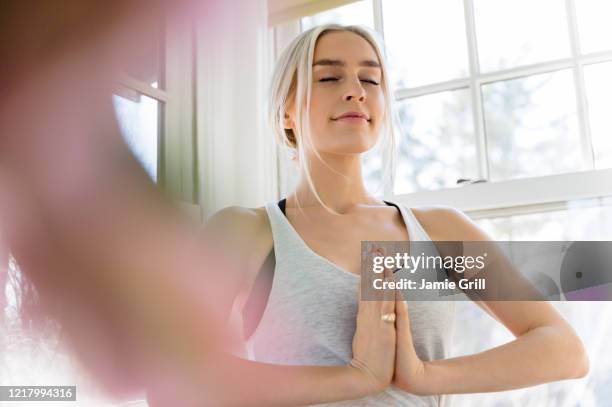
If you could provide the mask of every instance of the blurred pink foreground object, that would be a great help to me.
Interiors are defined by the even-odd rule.
[[[127,395],[146,387],[157,389],[160,398],[172,399],[174,405],[202,404],[208,398],[221,400],[220,392],[227,392],[229,373],[240,373],[213,369],[231,340],[224,330],[224,316],[217,314],[232,285],[229,262],[209,250],[206,236],[200,236],[151,182],[121,140],[111,102],[113,66],[126,62],[157,20],[167,12],[162,1],[98,1],[84,2],[75,0],[36,4],[17,1],[3,2],[0,13],[0,160],[0,238],[1,284],[6,280],[7,247],[38,294],[37,307],[23,317],[36,321],[49,316],[58,320],[78,358],[113,395]],[[176,8],[182,2],[169,2]]]
[[[197,17],[198,24],[220,24],[214,18],[220,7],[236,7],[230,2],[175,0],[120,0],[101,1],[61,0],[31,4],[27,1],[5,0],[0,5],[0,237],[39,296],[22,310],[24,322],[53,318],[58,321],[75,354],[98,382],[115,397],[129,397],[146,389],[149,406],[295,406],[365,397],[379,388],[369,372],[351,363],[329,366],[300,366],[260,363],[235,357],[228,352],[237,348],[238,339],[227,327],[227,314],[241,282],[234,261],[214,248],[219,238],[196,230],[157,189],[122,141],[112,106],[113,73],[117,67],[137,66],[143,45],[156,24],[171,13],[173,19]],[[366,355],[370,349],[369,329],[357,329],[353,343]],[[367,304],[359,309],[369,316],[379,304]]]

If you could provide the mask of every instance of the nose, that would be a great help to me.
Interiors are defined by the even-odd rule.
[[[344,97],[344,101],[353,101],[357,100],[357,101],[361,102],[365,101],[366,96],[366,92],[359,79],[357,78],[350,81],[345,92]]]

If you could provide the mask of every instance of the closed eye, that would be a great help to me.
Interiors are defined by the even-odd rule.
[[[318,81],[321,82],[337,81],[340,79],[336,77],[324,77],[326,78],[322,78]],[[374,85],[379,85],[379,83],[374,80],[366,79],[361,79],[362,82],[365,82]]]
[[[375,85],[379,85],[379,83],[373,80],[364,79],[361,81]]]

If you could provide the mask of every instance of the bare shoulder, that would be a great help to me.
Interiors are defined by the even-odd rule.
[[[494,240],[483,230],[467,215],[462,211],[453,207],[440,205],[432,206],[411,208],[413,213],[419,222],[430,236],[432,240],[465,241]]]
[[[236,206],[232,206],[222,209],[212,215],[205,224],[204,228],[205,232],[212,234],[216,240],[241,258],[247,264],[249,269],[259,269],[273,246],[271,228],[265,207],[251,208]]]
[[[238,206],[231,206],[222,209],[216,212],[209,217],[205,225],[206,228],[210,228],[214,230],[227,230],[228,227],[233,232],[246,232],[257,229],[268,223],[266,211],[264,207],[254,208],[249,208]]]

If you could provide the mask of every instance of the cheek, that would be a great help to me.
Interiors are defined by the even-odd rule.
[[[331,101],[333,101],[332,97],[320,91],[315,91],[314,88],[311,97],[311,109],[310,122],[313,130],[317,128],[321,128],[329,124],[330,118],[333,108]]]
[[[314,114],[315,110],[319,112],[323,109],[333,100],[335,96],[328,90],[321,89],[314,86],[311,93],[311,110]]]
[[[372,107],[371,105],[372,110],[376,112],[377,116],[382,116],[385,106],[385,100],[383,92],[381,90],[377,90],[379,91],[374,92],[371,99],[372,103]]]
[[[370,106],[370,111],[373,117],[375,117],[374,126],[378,131],[381,127],[383,122],[383,118],[385,109],[385,101],[383,93],[380,91],[375,94],[371,100],[373,102]]]

